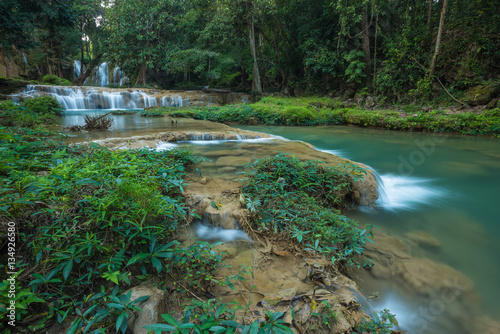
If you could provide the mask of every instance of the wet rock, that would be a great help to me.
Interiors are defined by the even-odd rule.
[[[426,232],[422,231],[411,231],[413,232],[406,233],[405,236],[406,237],[410,240],[414,242],[419,246],[421,247],[433,249],[437,249],[441,246],[438,240],[433,237]]]
[[[204,223],[212,225],[216,227],[220,227],[224,229],[238,229],[239,227],[238,223],[242,218],[244,214],[243,210],[240,207],[239,202],[232,202],[218,207],[218,209],[214,208],[211,204],[206,207],[202,217]]]
[[[134,334],[147,334],[148,330],[143,327],[152,324],[159,323],[162,321],[161,314],[165,313],[165,292],[155,287],[149,287],[144,285],[140,285],[126,291],[125,294],[131,291],[131,301],[132,301],[143,296],[150,296],[150,298],[135,305],[141,308],[141,311],[137,311],[136,313],[130,315],[128,325]]]
[[[237,167],[227,166],[225,167],[220,168],[217,170],[221,173],[231,173],[237,171],[238,169]]]
[[[274,306],[280,302],[282,301],[282,297],[280,295],[274,294],[268,294],[263,298],[263,302],[264,301],[269,304],[269,305]]]
[[[472,88],[467,92],[466,97],[466,102],[472,105],[486,105],[500,93],[500,85],[496,84],[489,84],[487,85],[479,85]]]
[[[487,105],[486,109],[492,109],[498,107],[500,107],[500,98],[498,98],[491,100]]]
[[[235,156],[242,155],[248,152],[247,150],[237,149],[233,150],[225,150],[211,151],[203,152],[203,156],[208,157],[212,157],[231,156]]]
[[[364,102],[364,108],[367,109],[373,109],[375,107],[376,103],[375,98],[371,96],[367,96]]]
[[[251,157],[242,157],[228,156],[227,156],[219,158],[215,163],[215,166],[219,167],[226,166],[234,167],[236,166],[240,166],[251,161]]]
[[[374,243],[366,243],[366,251],[371,255],[368,257],[383,261],[379,262],[386,262],[383,260],[397,258],[398,259],[407,259],[411,258],[407,247],[405,243],[399,239],[380,233],[375,233],[373,239]]]
[[[470,331],[476,333],[492,334],[496,334],[500,333],[500,322],[494,320],[489,317],[485,316],[483,316],[477,320],[473,330]]]
[[[189,132],[181,131],[166,133],[161,136],[161,140],[168,142],[190,141],[211,140],[234,140],[249,139],[266,138],[271,137],[266,134],[262,134],[249,131],[237,130],[232,131],[216,132]]]
[[[444,291],[451,291],[461,295],[474,293],[474,286],[471,280],[460,272],[447,265],[435,262],[425,258],[415,258],[411,257],[405,244],[400,240],[380,233],[376,233],[374,239],[375,244],[367,245],[365,255],[374,262],[374,266],[370,269],[370,273],[375,277],[381,279],[397,279],[410,290],[424,296],[433,296]]]
[[[297,292],[295,288],[292,287],[292,288],[285,289],[280,291],[278,294],[281,298],[282,300],[286,300],[287,301],[292,300],[295,296]]]

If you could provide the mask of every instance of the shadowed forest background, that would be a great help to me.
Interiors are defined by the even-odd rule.
[[[388,102],[412,102],[423,99],[449,98],[442,86],[458,99],[472,86],[497,79],[500,72],[500,21],[497,0],[444,0],[438,1],[393,0],[351,1],[327,0],[310,1],[252,0],[195,0],[191,1],[159,0],[146,1],[124,0],[109,1],[79,0],[75,1],[5,0],[0,6],[0,34],[2,58],[8,71],[9,59],[23,67],[22,50],[29,65],[25,74],[27,78],[40,81],[45,74],[52,74],[81,85],[95,67],[104,62],[120,67],[130,78],[129,85],[165,88],[227,87],[260,93],[280,92],[291,95],[332,94],[353,97],[356,92],[368,92]],[[81,60],[83,70],[79,78],[74,78],[74,60]]]

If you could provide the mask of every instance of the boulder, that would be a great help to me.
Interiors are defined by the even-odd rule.
[[[130,315],[128,324],[128,328],[131,329],[134,334],[147,334],[148,330],[144,328],[145,326],[162,322],[161,314],[165,313],[165,292],[155,287],[150,287],[145,285],[142,285],[131,288],[124,293],[126,294],[131,290],[131,301],[144,296],[150,296],[150,298],[135,305],[142,309],[136,313]]]
[[[470,89],[469,90],[466,95],[466,102],[473,106],[480,105],[486,105],[496,97],[497,97],[500,92],[500,84],[496,83],[492,83],[494,84],[480,85],[476,86]]]

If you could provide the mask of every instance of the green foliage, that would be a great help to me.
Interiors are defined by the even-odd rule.
[[[198,159],[185,150],[151,151],[147,149],[115,152],[99,146],[67,146],[46,132],[35,130],[0,128],[0,158],[2,162],[0,170],[0,218],[18,223],[18,251],[24,253],[23,262],[18,262],[18,272],[29,267],[30,273],[18,277],[17,282],[20,289],[20,302],[29,314],[47,312],[47,316],[32,325],[31,330],[37,331],[51,321],[62,321],[70,315],[76,314],[70,332],[89,331],[97,326],[125,332],[128,311],[135,310],[137,301],[131,301],[129,295],[122,295],[126,287],[156,276],[179,291],[204,291],[216,284],[230,284],[229,279],[215,279],[215,272],[222,267],[222,255],[206,242],[197,242],[189,246],[182,246],[176,240],[177,225],[187,220],[188,212],[182,197],[184,172],[187,165],[197,163]]]
[[[355,257],[363,252],[364,246],[371,235],[371,226],[362,231],[357,227],[357,223],[347,218],[340,213],[339,209],[345,208],[349,202],[349,194],[353,183],[367,173],[356,165],[348,164],[334,168],[323,166],[318,161],[307,161],[303,162],[292,156],[285,154],[279,154],[274,157],[259,160],[247,165],[251,170],[246,174],[247,178],[242,190],[248,203],[252,203],[258,212],[254,213],[256,229],[282,235],[305,246],[307,250],[317,252],[326,256],[334,263],[340,262],[349,265],[359,265]]]
[[[53,75],[48,74],[43,77],[42,82],[43,84],[54,85],[70,86],[71,84],[70,80],[65,79],[57,77],[59,76]]]
[[[36,98],[36,100],[27,106],[25,104],[21,105],[16,104],[11,101],[0,101],[0,126],[14,126],[31,128],[43,125],[49,125],[57,122],[57,118],[55,113],[62,113],[62,110],[57,102],[50,97],[48,101],[42,98]]]
[[[360,51],[356,50],[351,50],[351,52],[345,56],[345,60],[347,61],[349,65],[345,71],[346,79],[347,77],[347,82],[352,82],[361,83],[362,79],[366,77],[366,75],[364,72],[366,65],[363,61],[364,57],[364,53]]]
[[[285,326],[284,322],[281,318],[285,312],[271,312],[265,311],[266,316],[266,320],[260,323],[256,322],[249,325],[243,326],[235,320],[235,313],[239,308],[232,305],[223,303],[214,299],[210,299],[206,301],[200,301],[193,299],[190,306],[187,306],[181,319],[177,319],[168,314],[163,314],[162,317],[166,324],[154,324],[146,326],[145,328],[156,333],[160,333],[167,332],[181,334],[196,333],[201,334],[224,333],[231,334],[240,332],[244,334],[248,333],[253,334],[257,334],[274,333],[281,334],[294,333],[289,327]]]
[[[25,100],[22,104],[25,107],[30,111],[39,114],[50,114],[58,116],[63,116],[63,110],[60,105],[56,98],[48,96],[44,96],[42,97],[37,97],[30,99]]]
[[[32,81],[28,81],[20,79],[8,79],[4,77],[0,77],[0,94],[6,95],[12,94],[23,90],[27,85],[31,84],[35,84],[36,83]],[[0,95],[0,99],[2,99],[2,96]]]
[[[312,97],[304,98],[287,98],[265,97],[258,102],[248,105],[228,105],[220,107],[176,108],[164,108],[162,113],[177,117],[189,117],[223,123],[227,122],[248,125],[264,124],[269,125],[337,125],[349,124],[364,127],[374,127],[395,130],[429,131],[443,133],[456,133],[470,135],[500,136],[500,118],[497,113],[498,108],[489,110],[476,114],[471,112],[458,114],[448,114],[441,110],[425,111],[414,105],[405,106],[403,110],[367,110],[360,108],[346,108],[340,101],[333,99]]]
[[[381,314],[374,313],[369,321],[363,319],[362,323],[355,328],[355,333],[369,333],[390,334],[394,332],[390,329],[394,327],[392,326],[397,326],[398,324],[394,314],[392,314],[386,309],[385,309],[379,313]]]

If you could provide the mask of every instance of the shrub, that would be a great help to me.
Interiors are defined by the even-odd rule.
[[[0,101],[0,125],[5,126],[10,126],[25,127],[30,128],[38,126],[45,124],[54,124],[57,120],[55,115],[46,113],[38,114],[34,112],[23,106],[18,105],[10,101]]]
[[[70,86],[71,84],[71,82],[69,80],[61,78],[55,75],[52,75],[48,74],[43,77],[42,82],[44,84],[53,85],[57,85]]]
[[[333,168],[320,166],[319,162],[313,161],[307,161],[303,162],[292,156],[280,153],[274,157],[265,158],[248,165],[251,169],[246,175],[246,182],[242,189],[247,207],[254,215],[255,227],[262,232],[269,231],[286,237],[305,246],[307,250],[315,251],[328,257],[335,263],[351,265],[359,265],[355,256],[361,254],[370,235],[371,225],[364,230],[360,230],[355,222],[342,215],[339,210],[346,207],[349,202],[349,194],[353,180],[366,173],[357,166],[350,164]]]
[[[41,97],[37,97],[30,99],[25,100],[22,104],[30,111],[39,114],[50,114],[59,116],[63,116],[63,110],[60,105],[58,101],[54,97],[46,96]]]

